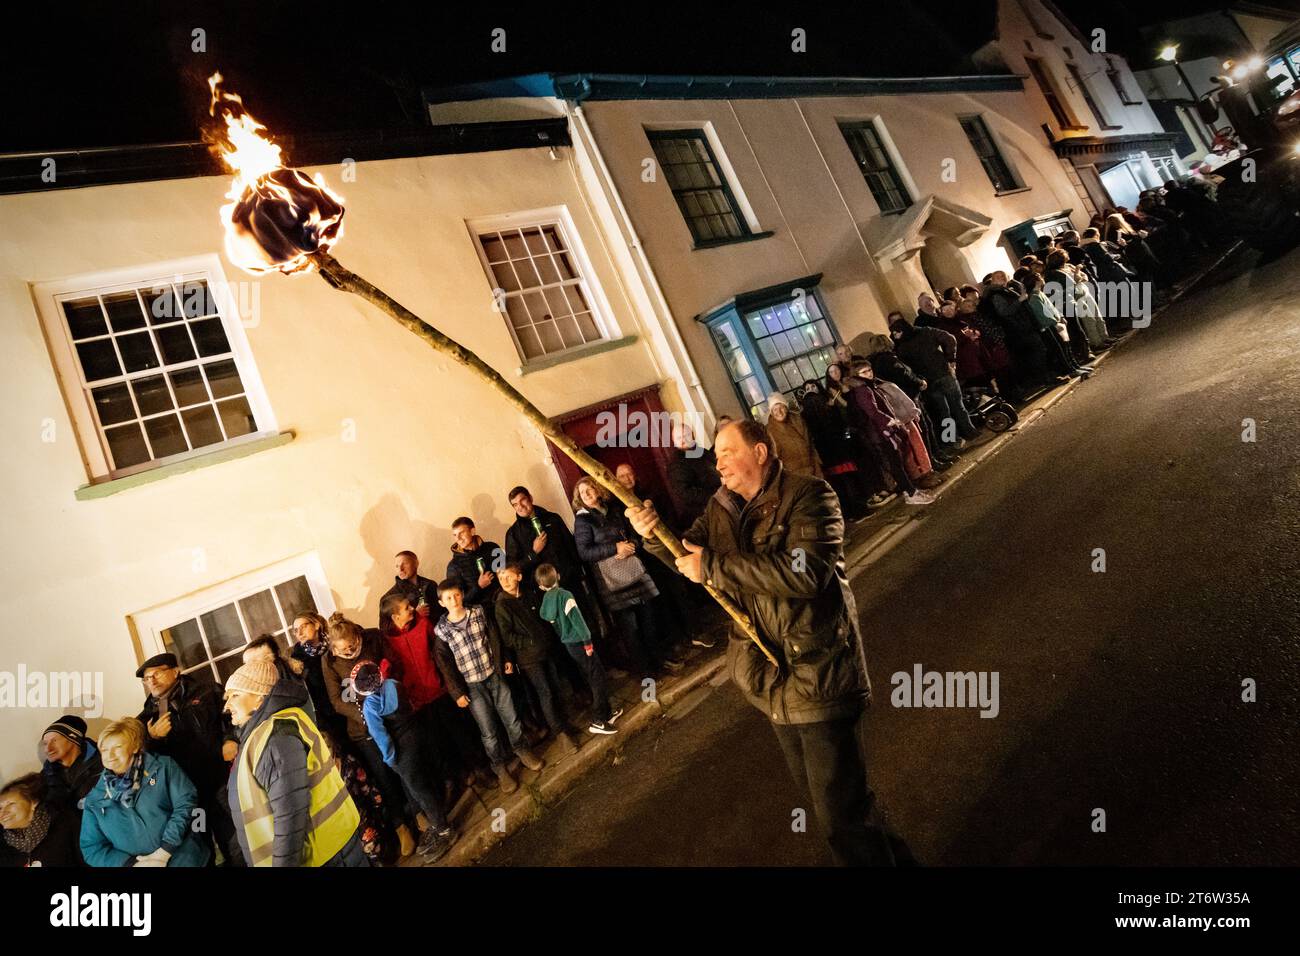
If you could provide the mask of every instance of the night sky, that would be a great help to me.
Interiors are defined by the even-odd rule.
[[[537,72],[580,72],[896,76],[972,72],[966,56],[993,35],[993,0],[860,2],[846,5],[790,3],[788,15],[767,4],[533,3],[512,12],[500,4],[476,4],[452,14],[433,2],[407,13],[397,4],[288,2],[230,3],[135,1],[61,6],[21,27],[8,25],[0,38],[0,62],[7,98],[0,128],[0,152],[196,140],[207,112],[206,75],[219,69],[257,117],[276,131],[341,130],[422,124],[420,86]],[[1139,24],[1219,6],[1202,0],[1063,0],[1061,5],[1085,32],[1098,25],[1107,27],[1112,48],[1138,57],[1149,53],[1136,37]],[[490,31],[497,26],[507,29],[507,53],[494,55],[489,48]],[[790,51],[790,30],[798,25],[808,30],[808,53]],[[206,29],[206,53],[192,52],[191,30]],[[1279,5],[1300,8],[1300,0],[1282,0]]]

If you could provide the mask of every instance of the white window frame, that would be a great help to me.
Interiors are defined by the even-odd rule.
[[[129,615],[145,659],[168,651],[161,632],[179,623],[202,615],[233,602],[247,631],[247,625],[237,602],[241,599],[264,590],[270,590],[278,606],[279,598],[274,591],[275,586],[300,576],[305,577],[319,614],[327,619],[336,609],[318,552],[312,551],[281,560],[271,565],[237,576],[181,598]],[[286,622],[291,628],[292,619]]]
[[[549,363],[557,357],[571,357],[620,338],[622,333],[567,206],[558,206],[486,216],[464,221],[493,297],[493,313],[501,319],[520,359],[522,370],[539,363]],[[481,239],[482,234],[505,230],[547,227],[557,228],[567,249],[579,271],[578,283],[602,338],[563,350],[530,357],[526,355],[503,303],[498,307],[496,297],[497,281]]]
[[[765,231],[761,225],[718,134],[714,124],[711,120],[689,120],[680,122],[648,122],[642,124],[642,130],[658,132],[677,130],[693,130],[702,132],[718,165],[718,173],[725,181],[736,203],[739,212],[749,228],[751,236]]]
[[[218,255],[214,253],[159,263],[81,275],[32,285],[32,292],[62,391],[70,412],[91,483],[98,483],[150,470],[277,434],[278,425],[251,351],[238,307]],[[180,283],[200,279],[206,281],[213,297],[258,430],[254,433],[121,469],[111,469],[107,441],[94,410],[92,399],[61,304],[66,300],[145,287],[156,282]]]

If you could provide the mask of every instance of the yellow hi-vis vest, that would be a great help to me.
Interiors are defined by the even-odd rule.
[[[268,795],[255,778],[254,771],[269,740],[276,720],[292,720],[296,725],[298,737],[308,746],[307,761],[308,784],[310,789],[309,822],[305,840],[303,866],[314,867],[323,865],[341,850],[358,829],[360,816],[334,763],[333,756],[321,733],[304,710],[293,706],[276,712],[257,727],[245,742],[238,759],[237,790],[248,847],[252,859],[246,862],[252,866],[272,866],[275,824]]]

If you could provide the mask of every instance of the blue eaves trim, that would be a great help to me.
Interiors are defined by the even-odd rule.
[[[513,97],[555,97],[576,102],[590,100],[681,99],[762,99],[819,96],[886,95],[955,92],[1015,92],[1023,90],[1023,78],[1015,75],[987,75],[883,78],[840,77],[774,77],[578,73],[574,74],[536,74],[425,89],[425,97],[430,103]]]

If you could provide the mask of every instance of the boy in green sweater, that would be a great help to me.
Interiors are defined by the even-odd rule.
[[[604,668],[595,652],[590,631],[572,594],[559,586],[559,574],[554,566],[548,563],[539,566],[535,572],[535,580],[544,594],[539,613],[541,618],[554,626],[566,651],[575,662],[589,686],[593,696],[592,721],[588,729],[592,734],[613,734],[617,732],[613,726],[623,709],[611,710]]]

